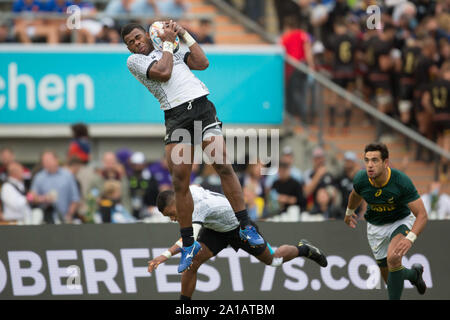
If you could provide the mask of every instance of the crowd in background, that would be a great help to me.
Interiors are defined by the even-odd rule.
[[[382,113],[395,119],[429,139],[436,142],[445,150],[450,151],[450,49],[450,1],[434,1],[430,0],[352,1],[341,0],[321,1],[302,0],[298,1],[276,1],[281,33],[280,41],[287,53],[297,60],[320,72],[344,89],[362,98]],[[308,113],[307,97],[312,93],[313,85],[307,75],[286,64],[286,110],[302,124],[308,123],[314,114]],[[327,112],[329,129],[332,134],[342,119],[342,132],[347,132],[350,127],[352,112],[350,100],[342,98],[327,88],[323,88],[323,99]],[[364,122],[376,125],[376,140],[389,141],[393,138],[389,128],[382,123],[369,118]],[[434,155],[417,146],[416,151],[416,160],[431,162]],[[443,179],[449,175],[448,162],[444,158],[440,169]],[[405,145],[410,149],[410,141],[406,138]],[[367,11],[372,4],[376,6]],[[309,103],[315,108],[314,101]]]
[[[155,20],[169,17],[178,20],[193,36],[199,43],[214,44],[212,23],[208,18],[190,19],[184,18],[190,7],[189,2],[185,0],[113,0],[106,2],[98,2],[82,0],[13,0],[11,11],[15,16],[12,18],[0,19],[0,42],[10,42],[30,43],[43,42],[51,44],[76,42],[81,43],[120,43],[120,28],[127,23],[138,21],[145,25],[149,25]],[[81,16],[81,23],[77,26],[71,16],[79,12]],[[79,7],[81,11],[68,10],[73,4]]]
[[[100,165],[92,165],[91,160],[91,146],[87,126],[81,123],[72,125],[73,138],[69,144],[66,158],[59,158],[55,152],[48,150],[43,151],[37,164],[31,168],[26,167],[16,161],[13,149],[7,147],[0,150],[0,223],[13,224],[108,223],[156,222],[165,222],[170,221],[160,213],[156,206],[156,199],[159,192],[172,188],[172,181],[164,154],[158,161],[149,162],[145,153],[124,148],[103,153]],[[242,170],[236,168],[244,193],[245,200],[251,219],[255,221],[267,220],[280,221],[320,221],[332,219],[343,219],[348,197],[353,187],[352,182],[356,173],[364,167],[353,152],[345,152],[341,165],[341,169],[330,171],[326,163],[326,154],[322,148],[316,147],[312,152],[313,160],[311,168],[303,171],[295,166],[293,147],[285,146],[281,151],[279,165],[266,175],[262,174],[263,163],[259,162],[246,165]],[[430,192],[422,196],[431,219],[450,219],[450,196],[441,192],[439,182],[434,182],[430,187]],[[213,192],[223,193],[219,176],[209,164],[193,165],[191,182]],[[356,211],[361,215],[365,210],[365,203]]]

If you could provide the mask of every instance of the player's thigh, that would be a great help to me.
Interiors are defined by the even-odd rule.
[[[206,139],[202,141],[202,148],[204,152],[212,164],[216,163],[220,164],[224,164],[229,163],[227,160],[227,156],[226,143],[223,135],[213,135],[215,136],[210,136],[206,138]]]
[[[403,234],[399,233],[392,238],[389,244],[388,249],[387,260],[388,264],[388,268],[395,267],[401,264],[402,257],[394,254],[394,251],[397,246],[401,240],[402,240],[406,237]]]

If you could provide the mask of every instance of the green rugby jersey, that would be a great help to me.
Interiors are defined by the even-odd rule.
[[[382,225],[394,222],[408,216],[411,212],[407,204],[420,198],[420,197],[415,187],[409,177],[400,170],[388,168],[389,173],[387,182],[381,188],[373,186],[372,182],[367,175],[367,171],[363,170],[359,171],[355,176],[353,182],[353,188],[368,204],[367,210],[364,216],[369,223],[376,225]]]

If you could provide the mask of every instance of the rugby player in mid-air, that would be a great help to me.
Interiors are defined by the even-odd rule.
[[[200,45],[180,26],[172,20],[164,23],[163,33],[158,33],[164,45],[162,51],[153,47],[149,33],[139,24],[127,24],[122,29],[121,36],[128,49],[132,54],[127,61],[127,66],[134,77],[138,80],[158,99],[165,116],[166,135],[165,140],[165,151],[174,189],[181,236],[183,240],[182,256],[180,262],[178,272],[184,272],[191,264],[193,258],[201,248],[200,244],[194,240],[192,224],[193,201],[189,186],[194,154],[194,145],[198,141],[193,141],[196,136],[202,137],[200,142],[203,150],[209,146],[208,150],[212,149],[212,165],[220,177],[223,190],[233,209],[240,224],[240,238],[254,246],[264,245],[264,240],[250,223],[244,200],[243,192],[238,179],[227,157],[224,138],[221,130],[222,124],[217,117],[214,105],[207,97],[209,93],[208,89],[190,70],[205,70],[210,64]],[[174,42],[178,35],[186,45],[174,48]],[[179,134],[187,131],[188,137]]]
[[[194,211],[192,217],[195,237],[201,245],[203,249],[194,257],[192,266],[182,274],[180,300],[190,300],[196,287],[197,271],[200,265],[219,253],[229,245],[235,250],[242,249],[266,264],[276,267],[299,256],[308,258],[316,262],[322,267],[326,267],[328,263],[324,254],[307,240],[301,240],[297,246],[291,245],[282,245],[274,252],[265,239],[263,246],[252,247],[246,242],[242,242],[239,235],[239,223],[229,202],[223,195],[206,190],[199,186],[191,185],[190,189],[194,203]],[[170,217],[174,222],[179,218],[173,190],[162,191],[158,196],[157,201],[158,209],[166,216]],[[148,262],[148,271],[152,272],[161,264],[180,251],[181,243],[178,242],[161,255]]]
[[[389,167],[389,153],[387,147],[381,143],[372,143],[365,147],[364,159],[366,170],[359,171],[353,179],[353,189],[349,197],[345,219],[345,223],[354,229],[357,223],[355,211],[363,199],[367,202],[368,206],[364,216],[367,222],[367,233],[368,241],[380,269],[383,278],[387,284],[389,299],[394,300],[400,299],[403,289],[405,279],[409,280],[417,289],[420,294],[424,294],[426,290],[426,285],[422,277],[423,271],[423,265],[415,264],[409,269],[402,266],[402,258],[409,250],[419,234],[423,231],[427,222],[427,213],[421,198],[409,177],[400,171]]]

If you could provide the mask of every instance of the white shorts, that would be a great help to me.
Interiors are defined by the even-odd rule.
[[[387,257],[388,247],[390,242],[390,238],[392,234],[399,226],[404,225],[411,230],[412,227],[416,218],[412,213],[410,215],[402,219],[390,224],[380,225],[380,226],[367,223],[367,233],[368,241],[374,256],[376,260],[380,260]]]

